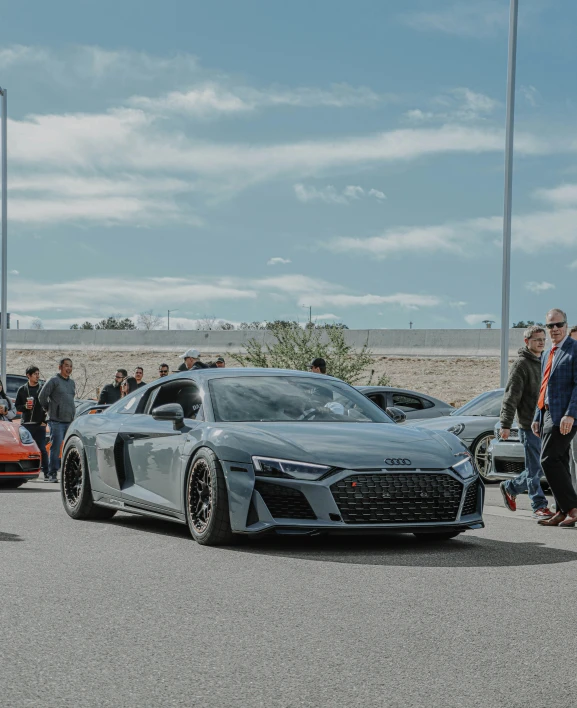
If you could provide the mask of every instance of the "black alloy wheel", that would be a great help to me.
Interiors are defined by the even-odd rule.
[[[226,482],[220,461],[212,450],[207,448],[201,448],[195,455],[191,463],[186,482],[186,518],[192,537],[199,543],[203,545],[217,545],[230,544],[234,542],[234,535],[231,529],[230,514]]]
[[[189,481],[188,502],[191,522],[196,530],[201,534],[206,531],[209,524],[212,510],[212,481],[210,468],[206,459],[201,457],[193,466]]]
[[[79,451],[76,447],[72,447],[67,455],[64,463],[62,466],[62,489],[66,502],[72,510],[79,504],[81,498],[83,481],[83,469]]]
[[[93,500],[89,471],[83,444],[79,438],[73,436],[67,443],[62,455],[61,476],[61,492],[63,504],[68,515],[77,520],[102,520],[112,518],[117,510],[98,506]]]

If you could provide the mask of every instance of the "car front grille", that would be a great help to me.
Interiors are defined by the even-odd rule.
[[[525,467],[524,461],[508,460],[501,458],[496,458],[494,462],[496,472],[500,473],[513,474],[517,475],[524,471]]]
[[[472,514],[477,512],[477,505],[478,483],[476,482],[471,484],[467,490],[461,516]]]
[[[317,518],[304,494],[301,491],[285,486],[257,480],[255,484],[255,489],[259,492],[270,512],[273,518],[300,519],[315,519]]]
[[[463,489],[463,485],[446,473],[415,473],[390,473],[353,475],[333,484],[330,488],[344,522],[351,524],[409,524],[427,522],[447,522],[456,520]]]
[[[40,457],[36,458],[25,459],[14,462],[0,462],[0,473],[23,472],[34,472],[39,470],[40,466]]]

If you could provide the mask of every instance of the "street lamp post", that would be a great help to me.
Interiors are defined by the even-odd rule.
[[[514,122],[515,100],[516,64],[518,10],[518,0],[510,0],[510,17],[509,42],[507,92],[506,123],[505,169],[503,240],[502,297],[501,336],[500,367],[500,386],[505,388],[508,378],[509,329],[510,309],[511,237],[513,169]]]
[[[1,242],[1,288],[0,307],[1,317],[0,346],[1,350],[0,361],[0,378],[6,391],[6,357],[8,312],[7,303],[7,90],[0,88],[0,94],[2,98],[1,121],[1,141],[2,163],[1,169],[2,181],[1,204],[2,235]]]
[[[170,313],[172,312],[179,311],[176,309],[169,310],[171,309],[167,310],[167,330],[170,330]]]

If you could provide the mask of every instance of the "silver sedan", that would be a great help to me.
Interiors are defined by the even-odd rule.
[[[489,476],[490,466],[488,452],[490,444],[494,437],[494,427],[499,418],[504,389],[497,389],[479,395],[446,417],[429,420],[420,420],[408,422],[405,425],[416,426],[432,430],[444,430],[452,433],[461,439],[472,452],[479,472],[485,481],[492,481]]]

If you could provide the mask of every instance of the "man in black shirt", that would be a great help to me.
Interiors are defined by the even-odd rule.
[[[22,415],[22,424],[31,434],[41,453],[41,461],[42,471],[45,478],[48,476],[48,456],[46,448],[46,414],[43,408],[38,401],[38,395],[41,389],[39,382],[40,373],[37,366],[29,366],[26,370],[26,375],[29,381],[18,389],[15,401],[16,408]]]
[[[178,371],[182,371],[195,370],[209,368],[208,365],[200,361],[200,352],[196,349],[193,348],[188,350],[181,355],[184,361],[178,368]]]
[[[134,375],[135,380],[136,378],[137,384],[137,389],[147,385],[143,380],[143,368],[139,366],[135,368]]]
[[[110,405],[117,402],[121,397],[121,390],[120,386],[122,382],[127,376],[127,371],[124,369],[118,369],[115,375],[115,379],[114,383],[106,384],[102,389],[98,400],[98,404],[105,404]]]

